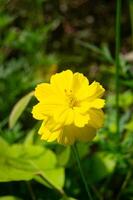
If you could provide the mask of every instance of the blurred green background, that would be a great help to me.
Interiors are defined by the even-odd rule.
[[[93,1],[89,0],[0,0],[0,200],[65,200],[74,198],[80,200],[86,200],[87,196],[76,165],[75,160],[70,148],[61,146],[54,143],[48,143],[40,141],[37,132],[39,125],[32,117],[31,110],[36,101],[30,94],[38,83],[43,82],[48,82],[51,75],[62,70],[69,69],[83,73],[87,76],[90,81],[97,80],[105,87],[106,108],[105,109],[106,117],[104,127],[98,133],[96,138],[90,143],[78,143],[78,147],[85,174],[94,200],[133,200],[133,118],[132,114],[133,110],[133,54],[132,50],[133,44],[133,0],[122,1],[122,24],[120,63],[120,93],[119,97],[120,113],[120,134],[116,134],[115,81],[115,25],[116,1],[97,0]],[[50,188],[49,181],[54,184],[55,190]],[[60,195],[63,189],[68,197]]]

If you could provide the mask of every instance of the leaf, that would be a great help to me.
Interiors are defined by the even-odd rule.
[[[90,159],[89,164],[90,164],[89,167],[90,171],[88,172],[89,174],[89,178],[90,176],[89,180],[93,181],[91,182],[95,182],[99,181],[107,176],[112,173],[116,165],[116,162],[117,160],[115,155],[111,153],[105,152],[99,152],[97,153]]]
[[[66,147],[62,150],[64,151],[61,151],[58,155],[58,161],[61,167],[62,166],[66,166],[67,163],[70,157],[70,147],[68,147],[70,146]]]
[[[22,170],[20,166],[14,165],[10,162],[11,161],[4,163],[0,158],[0,182],[7,182],[14,181],[27,180],[27,181],[32,179],[33,177],[33,171]]]
[[[87,155],[89,152],[89,147],[87,143],[84,143],[80,142],[76,144],[78,145],[77,146],[79,153],[80,158],[82,158],[86,156],[87,156]]]
[[[133,117],[126,125],[125,127],[126,129],[127,130],[131,132],[133,131]]]
[[[36,129],[34,127],[27,135],[25,138],[24,143],[26,145],[30,145],[34,143],[34,140],[33,142],[34,138],[34,135],[36,131]]]
[[[132,105],[133,101],[133,95],[131,91],[129,90],[127,90],[127,91],[120,95],[120,102],[119,103],[122,108],[124,108],[122,107],[126,108]]]
[[[52,170],[46,170],[45,173],[45,177],[46,177],[48,181],[49,179],[51,183],[55,186],[59,188],[62,188],[64,185],[65,178],[64,173],[64,168],[60,167],[61,168],[50,169]]]
[[[103,44],[101,49],[105,58],[109,63],[113,64],[114,62],[113,57],[112,59],[111,53],[107,44]]]
[[[9,145],[4,138],[0,137],[0,146],[3,148],[7,148]]]
[[[72,197],[63,196],[60,200],[78,200]]]
[[[0,15],[0,28],[3,28],[10,24],[14,19],[14,17],[7,15]]]
[[[33,95],[33,92],[30,92],[30,93],[20,99],[13,108],[13,109],[9,117],[9,127],[12,128],[13,128],[19,118],[25,109],[31,99]]]
[[[56,188],[60,189],[63,187],[64,183],[65,176],[64,175],[64,168],[60,167],[57,166],[57,159],[55,154],[50,150],[38,145],[33,145],[17,144],[11,145],[13,146],[6,145],[6,151],[5,149],[5,145],[2,139],[1,141],[0,139],[0,150],[1,154],[0,159],[0,182],[18,181],[23,180],[30,180],[37,176],[37,175],[41,175],[45,181],[45,183],[43,182],[42,184],[48,185],[47,182],[51,183]],[[2,154],[3,149],[6,153],[7,154],[4,153]]]
[[[33,167],[34,165],[36,169],[41,172],[41,174],[44,178],[45,179],[49,181],[47,182],[53,183],[51,184],[58,188],[62,188],[64,185],[65,178],[64,173],[64,168],[60,167],[57,166],[57,159],[55,155],[52,151],[48,150],[47,150],[43,156],[39,159],[33,160],[32,161]],[[47,185],[46,182],[45,185]]]
[[[5,155],[7,153],[7,149],[9,145],[1,136],[0,138],[0,156],[3,155]]]
[[[131,88],[133,88],[133,80],[132,79],[130,80],[121,80],[121,82],[122,84],[127,86]]]
[[[0,200],[22,200],[20,198],[13,196],[2,196],[1,195]]]
[[[27,161],[23,159],[23,157],[22,153],[24,153],[24,149],[23,149],[22,145],[20,145],[6,146],[6,150],[5,151],[5,147],[1,145],[1,141],[0,143],[0,153],[1,151],[0,160],[0,182],[16,181],[23,180],[31,180],[36,172],[36,170],[31,167]],[[19,158],[21,155],[21,159]],[[3,154],[2,152],[3,149]]]

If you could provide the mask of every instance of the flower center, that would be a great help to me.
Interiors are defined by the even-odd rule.
[[[65,95],[66,95],[69,107],[72,108],[76,106],[77,104],[76,100],[73,95],[72,90],[66,90],[65,88],[64,92],[65,90]]]

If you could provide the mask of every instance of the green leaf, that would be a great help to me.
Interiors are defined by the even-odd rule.
[[[49,170],[45,170],[45,176],[47,179],[48,180],[55,186],[59,188],[62,188],[64,185],[65,178],[64,173],[64,168],[60,167],[61,168],[56,168]]]
[[[72,197],[69,197],[65,196],[60,199],[61,200],[78,200]]]
[[[23,180],[30,180],[37,176],[38,175],[42,177],[44,181],[40,183],[47,185],[45,186],[48,186],[48,182],[58,189],[58,190],[62,188],[64,184],[64,178],[65,180],[64,172],[64,168],[58,166],[56,155],[50,150],[38,145],[34,145],[16,144],[10,146],[3,142],[2,138],[0,141],[0,150],[1,154],[0,159],[0,182],[18,181]],[[4,152],[2,155],[2,151],[6,151],[6,155]]]
[[[1,195],[0,200],[22,200],[20,198],[13,196],[2,196]]]
[[[106,152],[100,152],[96,153],[90,160],[90,162],[89,165],[90,163],[89,170],[90,168],[89,175],[90,179],[92,182],[96,182],[99,181],[107,176],[112,173],[116,165],[117,158],[116,157],[114,154]]]
[[[33,95],[33,92],[31,92],[19,100],[13,108],[13,109],[9,117],[9,127],[12,128],[13,128],[19,118],[28,104],[31,99]]]
[[[131,91],[129,90],[127,90],[127,91],[120,95],[120,102],[119,103],[122,108],[124,107],[125,108],[130,107],[128,106],[132,105],[133,101],[133,95]]]
[[[3,155],[7,154],[7,150],[9,145],[1,136],[0,139],[0,156]]]
[[[113,64],[114,62],[113,57],[112,59],[111,53],[107,44],[103,44],[101,49],[105,58],[109,63]]]
[[[121,80],[120,82],[124,85],[128,86],[129,88],[133,88],[133,80]]]
[[[7,182],[14,181],[27,180],[27,181],[32,179],[33,177],[33,171],[29,170],[31,171],[27,171],[27,168],[26,170],[22,170],[20,164],[18,167],[17,164],[12,165],[14,164],[13,163],[9,161],[5,160],[1,160],[0,158],[0,182]],[[7,161],[6,162],[6,163],[3,162]]]
[[[62,150],[64,151],[61,151],[58,155],[58,161],[61,167],[62,166],[66,166],[66,164],[67,164],[70,157],[70,151],[71,153],[70,148],[69,146],[67,147],[66,147]]]
[[[0,28],[3,28],[10,24],[13,20],[14,18],[12,16],[6,15],[0,15]]]
[[[36,129],[34,127],[27,135],[25,138],[24,143],[26,145],[32,145],[34,142],[34,135],[36,131]]]
[[[133,117],[126,125],[125,127],[128,131],[132,132],[133,130]]]
[[[53,185],[58,188],[62,188],[64,185],[65,178],[64,173],[64,168],[60,167],[57,166],[57,160],[56,156],[52,151],[48,150],[39,158],[41,159],[32,160],[32,163],[38,171],[42,172],[41,174],[44,178],[45,179]],[[47,185],[46,181],[44,184]]]

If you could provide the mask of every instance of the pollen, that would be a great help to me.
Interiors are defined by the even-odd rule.
[[[66,97],[66,99],[68,103],[69,108],[73,108],[72,109],[77,106],[78,106],[78,104],[75,98],[72,90],[68,90],[66,89],[64,90]]]

